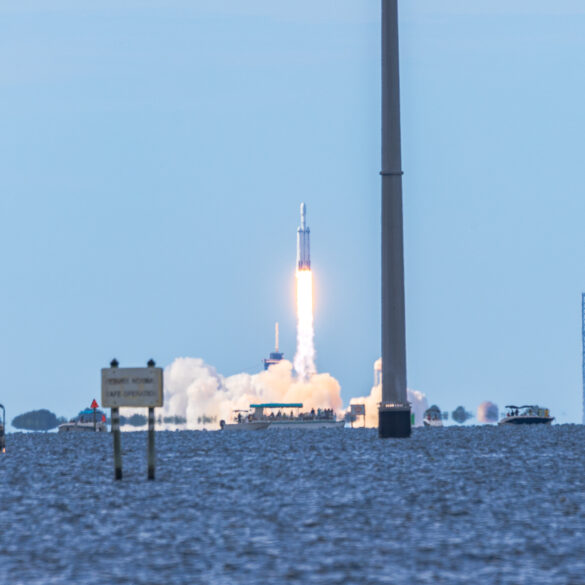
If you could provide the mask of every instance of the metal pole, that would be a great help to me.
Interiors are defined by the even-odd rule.
[[[96,408],[93,408],[93,418],[94,432],[98,431],[97,430],[97,421],[96,416],[97,416],[96,412]]]
[[[111,410],[111,418],[113,439],[114,453],[115,479],[120,481],[122,478],[122,460],[121,447],[120,424],[119,408],[114,406]]]
[[[382,0],[382,204],[382,255],[382,400],[379,413],[379,437],[406,437],[411,434],[410,407],[407,402],[406,379],[405,307],[404,280],[402,188],[400,113],[398,19],[397,0]]]
[[[582,424],[585,424],[585,293],[582,293],[582,406],[583,410],[582,419]]]
[[[148,412],[148,480],[155,480],[155,422],[154,407],[149,407]]]
[[[6,427],[5,418],[5,410],[4,406],[0,403],[0,407],[2,410],[2,422],[0,425],[0,453],[5,453],[6,449],[5,448],[5,431]]]

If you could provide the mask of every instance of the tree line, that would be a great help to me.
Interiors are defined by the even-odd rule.
[[[14,417],[11,423],[13,427],[20,430],[39,431],[47,431],[55,429],[61,424],[67,422],[66,417],[59,417],[54,413],[46,409],[40,409],[27,412]],[[129,425],[137,427],[146,426],[147,422],[147,416],[139,414],[134,414],[128,417],[124,416],[120,416],[120,425]],[[175,424],[178,425],[186,424],[186,418],[179,416],[157,416],[157,423]],[[110,424],[109,417],[106,422]]]

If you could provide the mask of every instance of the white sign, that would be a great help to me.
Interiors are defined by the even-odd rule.
[[[162,368],[151,367],[153,368],[102,368],[102,406],[110,408],[117,407],[159,407],[163,405],[163,372]]]
[[[351,404],[351,414],[354,415],[364,415],[365,417],[365,405],[363,404]]]

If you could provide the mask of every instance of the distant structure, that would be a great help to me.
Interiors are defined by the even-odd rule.
[[[478,422],[485,423],[497,423],[499,416],[499,410],[497,405],[489,401],[483,401],[479,406],[477,412],[477,416]]]
[[[452,419],[459,424],[463,424],[469,419],[473,417],[472,413],[468,412],[463,406],[458,406],[451,414]]]
[[[582,387],[582,394],[583,408],[582,423],[585,424],[585,293],[582,293]]]
[[[279,325],[277,321],[275,324],[275,351],[270,353],[269,358],[263,359],[264,366],[264,370],[268,370],[269,366],[279,363],[283,358],[284,354],[279,351]]]
[[[374,386],[378,386],[382,384],[382,359],[380,358],[374,362]]]

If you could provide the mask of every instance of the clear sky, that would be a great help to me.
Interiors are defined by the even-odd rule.
[[[179,356],[201,357],[225,375],[257,371],[273,344],[273,322],[281,322],[281,348],[290,359],[295,349],[294,288],[295,239],[300,201],[307,202],[315,283],[317,366],[340,380],[344,400],[370,391],[373,363],[380,353],[379,207],[380,203],[380,2],[340,0],[106,1],[92,4],[69,0],[5,0],[0,6],[0,245],[2,262],[0,356],[2,367],[0,398],[10,418],[26,410],[43,407],[69,417],[99,395],[99,371],[115,355],[123,366],[140,365],[153,356],[163,367]],[[400,31],[407,314],[408,385],[426,393],[430,401],[450,410],[461,404],[474,411],[482,400],[543,403],[563,422],[581,421],[581,291],[585,289],[585,198],[583,194],[585,59],[585,5],[579,0],[400,1]]]

